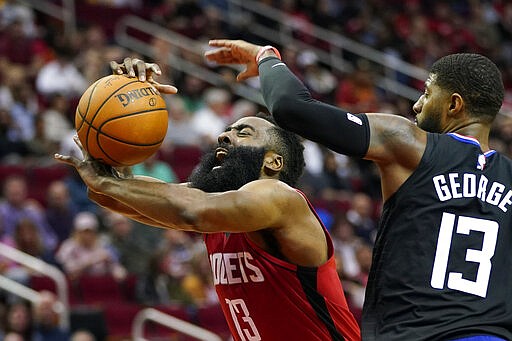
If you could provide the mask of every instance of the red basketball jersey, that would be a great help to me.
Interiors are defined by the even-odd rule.
[[[295,265],[274,257],[257,246],[243,233],[226,233],[205,234],[204,238],[208,252],[215,286],[220,303],[234,339],[244,341],[262,340],[266,341],[301,340],[361,340],[359,326],[348,308],[336,269],[332,241],[324,227],[328,246],[329,261],[318,267],[304,267]]]

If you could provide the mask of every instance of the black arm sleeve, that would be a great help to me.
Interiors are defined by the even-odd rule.
[[[262,60],[259,64],[259,70],[262,94],[267,107],[274,117],[278,125],[299,135],[310,140],[321,144],[336,152],[350,156],[365,157],[369,144],[369,127],[368,120],[365,114],[353,115],[339,108],[313,99],[310,93],[304,85],[288,68],[285,64],[275,57],[269,57]]]

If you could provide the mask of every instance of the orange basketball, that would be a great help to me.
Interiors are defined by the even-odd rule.
[[[168,114],[164,100],[149,83],[121,75],[111,75],[100,79],[91,85],[83,94],[76,109],[75,126],[79,138],[83,146],[93,158],[113,166],[130,166],[142,162],[156,152],[162,143],[166,134],[168,125]]]

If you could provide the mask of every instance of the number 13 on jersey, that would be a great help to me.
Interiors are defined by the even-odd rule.
[[[469,236],[471,231],[476,231],[483,232],[483,240],[481,249],[467,249],[466,254],[465,261],[470,262],[478,263],[478,268],[475,281],[464,279],[462,272],[448,272],[447,288],[480,296],[485,298],[486,296],[492,266],[491,259],[495,252],[496,245],[499,226],[497,222],[489,220],[463,216],[458,216],[455,233]],[[455,225],[456,215],[444,212],[442,217],[431,280],[431,287],[438,289],[443,289],[445,285],[445,281],[447,273],[448,260],[450,255],[451,246]]]
[[[260,335],[251,317],[244,300],[242,299],[225,299],[225,301],[228,306],[230,310],[231,315],[239,336],[242,341],[260,341],[261,339]],[[240,319],[243,324],[242,326],[239,320]]]

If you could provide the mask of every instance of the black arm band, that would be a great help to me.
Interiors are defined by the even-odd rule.
[[[312,141],[319,143],[338,153],[358,157],[364,157],[368,149],[370,136],[368,120],[365,114],[354,115],[334,106],[313,99],[309,91],[304,85],[288,68],[282,61],[274,57],[263,58],[259,65],[259,71],[263,98],[269,110],[274,117],[278,125]]]

